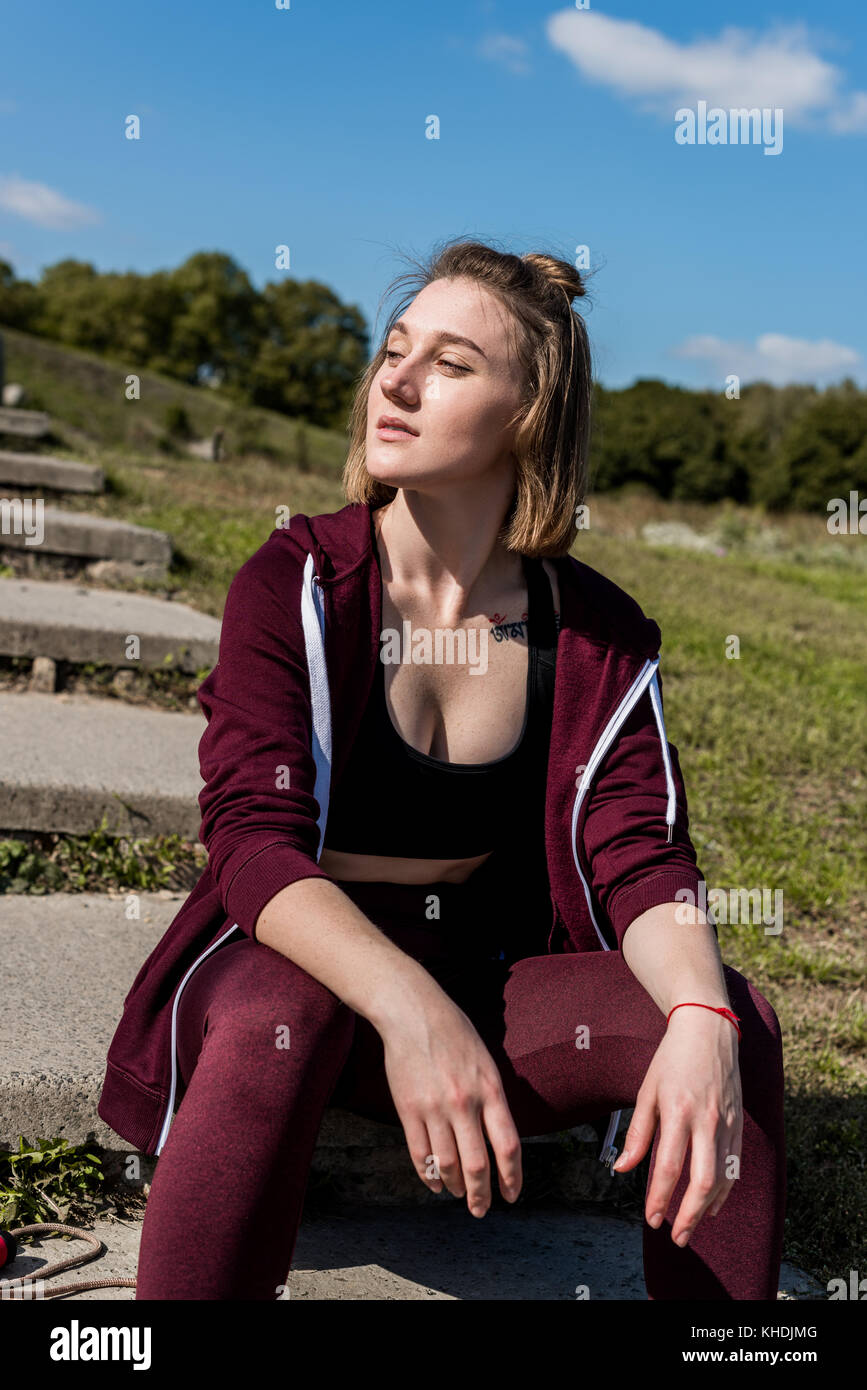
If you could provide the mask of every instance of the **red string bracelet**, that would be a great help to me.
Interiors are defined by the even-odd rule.
[[[690,1001],[686,1001],[675,1006],[669,1013],[666,1022],[668,1024],[672,1014],[678,1008],[686,1006],[694,1006],[709,1009],[729,1019],[735,1028],[738,1034],[739,1042],[741,1039],[741,1031],[738,1026],[739,1018],[732,1010],[724,1007],[718,1007],[701,1004]]]

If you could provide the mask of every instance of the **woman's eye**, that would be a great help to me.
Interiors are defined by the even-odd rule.
[[[461,373],[466,373],[472,370],[469,367],[440,358],[442,365]],[[385,354],[385,359],[398,358],[402,355],[394,349],[386,349]]]

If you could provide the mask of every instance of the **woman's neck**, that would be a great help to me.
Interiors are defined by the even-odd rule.
[[[489,495],[486,508],[477,512],[460,501],[443,503],[428,496],[399,490],[392,502],[375,510],[373,520],[383,579],[390,591],[410,595],[419,605],[450,616],[456,627],[468,611],[487,608],[489,598],[522,583],[522,556],[505,549],[497,538],[506,511],[493,511]]]

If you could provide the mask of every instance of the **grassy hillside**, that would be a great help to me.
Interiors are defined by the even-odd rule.
[[[168,377],[139,369],[134,361],[113,363],[99,356],[8,328],[1,328],[6,348],[6,380],[23,383],[28,393],[26,407],[47,410],[57,422],[59,439],[68,443],[70,451],[84,461],[97,461],[96,455],[104,450],[155,452],[171,449],[169,414],[181,407],[186,411],[195,437],[209,436],[217,428],[224,429],[229,453],[253,451],[277,461],[297,458],[299,426],[287,416],[271,411],[239,406],[208,389],[184,385]],[[345,456],[345,442],[339,433],[304,424],[305,445],[311,468],[323,475],[338,476]],[[140,400],[126,400],[127,378],[134,373],[140,377]]]

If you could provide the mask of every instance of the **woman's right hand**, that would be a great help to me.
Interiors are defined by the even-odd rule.
[[[470,1213],[483,1218],[491,1203],[491,1175],[485,1133],[492,1144],[501,1194],[510,1202],[517,1200],[522,1184],[521,1141],[505,1097],[500,1072],[468,1016],[439,988],[401,1009],[399,1018],[380,1030],[384,1045],[385,1069],[394,1104],[404,1129],[411,1158],[419,1177],[432,1191],[441,1192],[443,1183],[456,1198],[466,1196]]]

